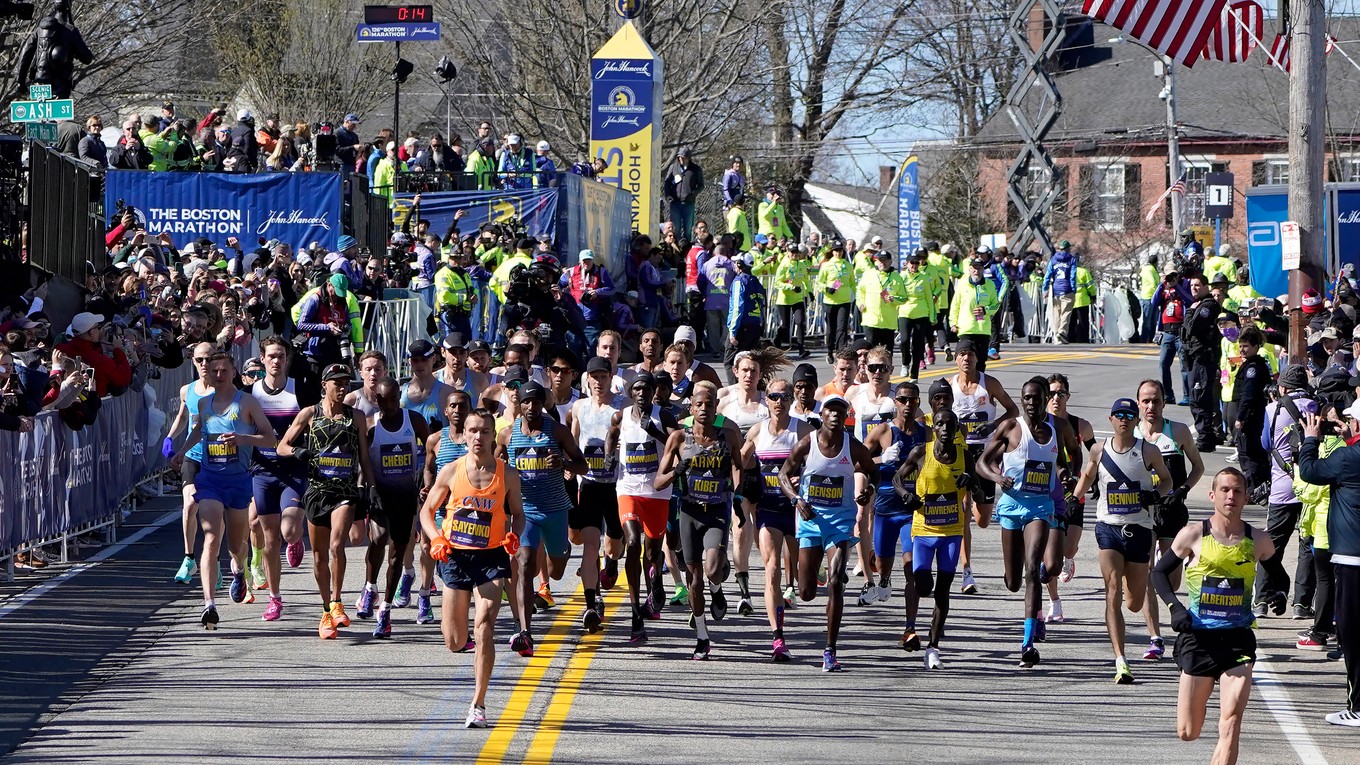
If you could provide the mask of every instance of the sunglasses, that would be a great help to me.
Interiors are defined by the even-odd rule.
[[[1064,399],[1070,397],[1070,392],[1063,390],[1050,390],[1050,396],[1057,398],[1062,398]]]
[[[773,402],[783,402],[788,398],[788,394],[783,392],[766,393],[766,399]]]
[[[551,374],[564,375],[571,373],[573,368],[554,365],[549,367],[548,370]]]
[[[512,380],[504,383],[505,387],[510,390],[517,390],[527,383],[523,381],[519,380]]]
[[[866,366],[868,373],[877,374],[887,373],[891,367],[886,364],[870,364]]]
[[[1136,414],[1124,412],[1112,414],[1112,418],[1123,421],[1131,422],[1137,419],[1137,415]]]
[[[895,401],[899,403],[905,404],[913,402],[920,402],[920,396],[895,396]]]
[[[207,363],[210,361],[210,357],[194,357],[193,360],[194,363]]]

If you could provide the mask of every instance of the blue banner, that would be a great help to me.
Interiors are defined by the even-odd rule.
[[[1335,214],[1331,216],[1333,228],[1327,232],[1334,246],[1329,248],[1329,283],[1343,265],[1352,264],[1360,270],[1360,188],[1338,188],[1327,199],[1328,204],[1334,203]],[[1324,208],[1324,216],[1328,212]]]
[[[908,255],[922,245],[922,226],[918,180],[918,160],[916,156],[910,156],[905,160],[898,173],[898,242],[899,268],[903,268]]]
[[[1289,272],[1283,269],[1280,223],[1289,220],[1287,188],[1283,186],[1249,188],[1246,195],[1248,257],[1252,287],[1262,294],[1272,298],[1289,294]],[[1360,192],[1348,197],[1350,206],[1342,207],[1337,219],[1337,232],[1325,224],[1323,251],[1329,264],[1335,264],[1334,244],[1341,244],[1340,237],[1346,237],[1343,252],[1350,252],[1349,259],[1356,258],[1355,247],[1360,246]],[[1324,201],[1323,219],[1327,221],[1334,193],[1329,185]],[[1349,218],[1355,218],[1355,224],[1341,225]],[[1335,270],[1329,266],[1329,276],[1334,276]]]
[[[564,224],[560,251],[564,265],[575,265],[581,250],[590,249],[595,253],[597,264],[610,272],[618,285],[626,279],[626,264],[632,232],[632,196],[616,187],[572,174],[565,174],[563,178],[561,201]]]
[[[441,37],[441,26],[439,22],[416,23],[366,24],[361,23],[356,26],[355,41],[363,43],[412,41],[438,41]]]
[[[248,174],[114,170],[107,172],[105,184],[105,208],[111,218],[120,202],[136,208],[138,220],[151,236],[169,232],[178,247],[203,236],[222,247],[230,236],[238,238],[243,249],[252,249],[271,239],[278,239],[298,250],[315,241],[328,250],[335,250],[341,230],[342,186],[339,174],[318,172]]]
[[[431,232],[443,237],[453,223],[455,213],[462,209],[463,217],[458,220],[458,229],[464,233],[474,233],[485,223],[507,223],[513,220],[521,220],[529,236],[548,235],[557,241],[556,221],[559,187],[535,189],[513,189],[485,191],[429,192],[421,195],[419,217],[429,221]],[[413,204],[415,194],[396,194],[393,201],[393,222],[396,230],[401,230]]]

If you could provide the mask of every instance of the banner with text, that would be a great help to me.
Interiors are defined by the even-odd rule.
[[[918,177],[918,158],[910,155],[898,170],[898,197],[897,204],[899,268],[904,268],[907,256],[920,246],[922,241],[922,226]]]
[[[115,170],[107,172],[105,184],[105,208],[111,218],[120,205],[134,206],[138,220],[151,237],[168,232],[179,247],[202,236],[223,247],[229,237],[236,237],[244,249],[251,249],[270,239],[277,239],[301,250],[313,242],[334,251],[341,233],[342,184],[339,174],[318,172],[246,174]]]
[[[598,178],[633,194],[632,229],[654,234],[659,225],[660,181],[663,171],[661,149],[663,94],[663,63],[631,21],[626,21],[620,29],[591,59],[591,108],[590,155],[605,158],[609,166]]]
[[[532,189],[512,189],[484,191],[428,192],[420,195],[419,217],[430,222],[429,231],[442,237],[449,229],[458,210],[464,213],[458,220],[458,228],[463,234],[474,233],[485,223],[509,223],[515,220],[522,221],[530,237],[546,234],[556,239],[555,223],[558,205],[559,187]],[[414,204],[415,194],[403,193],[394,195],[392,217],[395,231],[402,231]],[[408,230],[414,231],[414,220]]]

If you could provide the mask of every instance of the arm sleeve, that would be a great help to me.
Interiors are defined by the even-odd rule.
[[[741,314],[745,296],[745,279],[738,278],[733,280],[729,302],[727,321],[729,335],[734,337],[740,325]]]
[[[1170,607],[1182,606],[1177,597],[1175,588],[1171,584],[1171,574],[1182,565],[1182,559],[1169,550],[1161,556],[1151,573],[1151,581],[1159,598]]]

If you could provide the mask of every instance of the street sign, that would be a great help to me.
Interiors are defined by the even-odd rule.
[[[28,88],[29,98],[33,100],[47,100],[52,98],[52,91],[50,85],[30,85]]]
[[[364,24],[417,23],[427,23],[434,20],[433,5],[364,5]]]
[[[25,124],[25,134],[29,139],[45,143],[56,143],[58,131],[56,123],[46,122],[33,122]]]
[[[42,101],[15,101],[10,104],[10,122],[34,122],[50,120],[71,120],[74,116],[74,101],[69,99]]]
[[[362,43],[438,41],[441,37],[441,25],[437,22],[416,24],[357,24],[356,29],[356,41]]]
[[[1209,219],[1229,219],[1233,218],[1234,184],[1234,174],[1225,172],[1207,173],[1206,178],[1205,216]]]
[[[1300,269],[1301,253],[1301,247],[1300,224],[1293,221],[1285,221],[1280,224],[1280,231],[1282,254],[1282,266],[1284,270],[1296,270]]]

